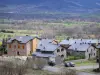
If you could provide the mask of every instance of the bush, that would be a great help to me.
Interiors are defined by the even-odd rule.
[[[15,62],[9,61],[2,61],[2,63],[0,63],[1,64],[0,67],[0,75],[21,75],[25,74],[27,69],[26,70],[26,65],[24,64],[19,64],[21,63],[17,64],[13,63]]]
[[[86,57],[84,56],[67,56],[69,57],[63,60],[65,61],[74,60],[83,59]]]
[[[95,69],[92,71],[96,72],[100,72],[99,68]]]
[[[44,68],[44,67],[47,63],[46,59],[34,57],[35,58],[27,58],[26,64],[28,65],[28,69],[29,68],[40,70],[43,68]]]
[[[62,68],[60,73],[57,75],[76,75],[76,71],[75,70]]]

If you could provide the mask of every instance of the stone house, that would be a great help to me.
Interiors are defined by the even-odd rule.
[[[37,45],[39,41],[37,37],[27,36],[17,36],[13,38],[11,38],[11,39],[7,41],[7,52],[8,56],[26,56],[30,55],[34,52],[36,51]]]
[[[85,59],[91,59],[96,58],[96,48],[91,45],[92,44],[81,43],[75,44],[77,43],[73,44],[68,48],[68,50],[71,56],[74,56],[85,57]]]
[[[62,47],[57,43],[53,43],[56,42],[54,40],[46,39],[42,39],[39,43],[37,49],[35,53],[33,53],[33,56],[45,58],[49,60],[50,58],[54,59],[57,63],[61,62],[59,61],[64,59],[65,57],[66,59],[66,49]],[[59,60],[58,61],[58,59],[59,59]]]

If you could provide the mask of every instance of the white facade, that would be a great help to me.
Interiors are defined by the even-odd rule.
[[[94,47],[90,46],[85,52],[85,58],[87,59],[91,59],[96,58],[96,51],[97,51]]]

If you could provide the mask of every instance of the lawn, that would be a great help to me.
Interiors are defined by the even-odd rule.
[[[76,62],[75,61],[76,66],[81,66],[92,65],[96,65],[97,64],[95,60],[88,60],[84,61],[86,60],[82,61],[81,60]]]

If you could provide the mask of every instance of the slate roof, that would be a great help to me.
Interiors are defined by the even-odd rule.
[[[68,40],[63,40],[59,43],[62,44],[67,44],[71,45],[75,43],[89,43],[93,44],[94,43],[98,43],[99,42],[98,39],[70,39]]]
[[[70,44],[69,41],[70,40],[63,40],[58,44]]]
[[[29,36],[17,36],[13,38],[12,38],[6,42],[9,43],[10,43],[14,40],[16,40],[20,42],[21,43],[26,43],[34,38],[35,37]]]
[[[92,45],[86,44],[71,44],[73,45],[68,48],[69,49],[73,50],[76,51],[74,50],[79,51],[85,51]]]
[[[52,54],[44,54],[40,52],[36,52],[32,54],[32,56],[43,57],[56,57],[56,55]]]
[[[42,51],[54,51],[60,46],[52,43],[53,40],[51,39],[43,39],[40,41],[39,42],[37,49],[40,49]]]
[[[95,47],[98,49],[100,49],[100,45],[99,45]]]

